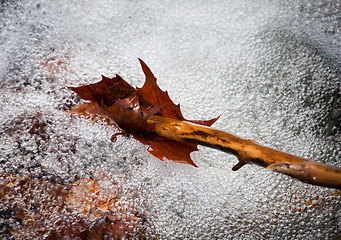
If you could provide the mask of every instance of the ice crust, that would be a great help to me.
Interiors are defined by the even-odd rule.
[[[174,102],[180,103],[184,116],[190,119],[207,119],[221,115],[219,120],[213,127],[255,140],[262,144],[328,164],[341,166],[341,4],[337,1],[223,1],[29,1],[7,1],[0,2],[0,173],[21,176],[37,174],[52,182],[68,183],[103,172],[119,183],[128,195],[134,193],[136,207],[143,210],[148,220],[148,233],[161,239],[327,239],[341,234],[341,214],[340,195],[332,195],[333,190],[308,185],[275,173],[268,172],[256,166],[246,166],[234,173],[231,169],[237,158],[215,150],[200,147],[200,151],[191,155],[199,168],[167,161],[162,162],[150,155],[144,146],[132,139],[120,138],[113,144],[109,139],[115,130],[100,123],[94,123],[82,118],[71,118],[65,113],[80,100],[66,87],[99,81],[101,75],[112,77],[117,73],[134,86],[142,86],[144,77],[137,60],[141,58],[148,64],[158,79],[160,89],[167,90]],[[6,230],[14,221],[2,212],[0,225],[3,238],[10,237]]]

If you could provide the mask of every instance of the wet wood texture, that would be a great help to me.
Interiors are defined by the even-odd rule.
[[[268,170],[282,173],[311,184],[334,188],[341,189],[341,168],[317,162],[263,146],[252,140],[244,139],[228,133],[205,126],[185,121],[181,121],[156,115],[152,115],[147,121],[147,123],[153,125],[156,134],[176,141],[194,143],[213,148],[235,155],[239,161],[233,168],[234,172],[246,164],[256,164],[266,168]]]

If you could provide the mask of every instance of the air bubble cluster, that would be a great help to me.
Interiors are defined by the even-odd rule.
[[[0,238],[9,239],[23,229],[20,238],[30,238],[34,229],[29,221],[38,217],[47,220],[38,229],[50,238],[62,232],[67,235],[74,231],[82,232],[90,223],[93,233],[105,235],[110,229],[122,237],[122,231],[130,232],[129,238],[168,239],[328,239],[341,235],[341,194],[333,190],[309,185],[279,174],[268,172],[257,166],[245,166],[235,173],[231,169],[238,159],[225,153],[202,147],[191,155],[198,168],[168,161],[160,161],[149,154],[144,146],[133,139],[119,136],[115,143],[109,139],[118,129],[80,117],[70,117],[66,111],[78,104],[79,98],[66,86],[77,86],[96,82],[104,75],[110,77],[119,74],[132,85],[142,87],[144,76],[136,58],[142,58],[157,76],[160,88],[167,91],[175,103],[180,103],[184,116],[189,119],[209,119],[221,115],[219,121],[212,126],[230,132],[244,138],[255,140],[261,144],[335,166],[341,166],[341,63],[340,3],[336,1],[218,1],[107,1],[18,1],[4,0],[0,5]],[[90,191],[83,181],[96,182],[99,191]],[[70,200],[66,208],[61,202],[69,199],[77,199],[89,203],[84,206]],[[50,232],[64,221],[67,228]],[[77,186],[86,192],[77,191]]]

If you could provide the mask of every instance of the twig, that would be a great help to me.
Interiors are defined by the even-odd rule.
[[[268,170],[282,173],[301,180],[310,184],[334,188],[341,189],[341,168],[317,162],[303,158],[260,145],[255,141],[241,138],[225,132],[201,125],[185,121],[181,121],[156,115],[152,115],[147,121],[147,123],[154,126],[155,133],[161,136],[177,141],[194,143],[213,148],[235,155],[239,161],[233,168],[234,172],[246,164],[256,164],[266,168]]]

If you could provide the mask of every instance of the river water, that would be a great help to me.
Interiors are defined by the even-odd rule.
[[[180,103],[184,116],[189,119],[208,119],[221,115],[220,119],[212,127],[246,138],[254,139],[261,144],[332,165],[341,166],[341,4],[337,1],[216,1],[110,1],[106,0],[94,1],[6,1],[1,2],[0,23],[0,143],[0,173],[23,177],[28,175],[43,176],[45,180],[66,184],[98,174],[104,174],[117,182],[128,197],[134,197],[134,206],[144,212],[147,219],[147,235],[164,239],[329,239],[341,233],[341,218],[340,195],[333,190],[309,185],[275,173],[268,172],[257,166],[246,166],[234,173],[231,168],[237,161],[235,157],[204,147],[191,155],[198,168],[166,161],[160,161],[149,154],[144,146],[133,139],[121,137],[114,143],[110,142],[112,128],[80,118],[71,119],[65,112],[80,100],[66,87],[99,81],[101,74],[112,78],[117,73],[134,86],[143,86],[144,76],[136,58],[142,58],[153,71],[162,90],[167,90],[174,103]],[[1,233],[4,238],[9,237],[11,224],[8,216],[2,212]]]

